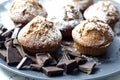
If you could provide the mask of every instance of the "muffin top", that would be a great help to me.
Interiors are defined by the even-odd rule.
[[[45,19],[44,17],[38,16],[36,17],[25,26],[22,28],[18,35],[18,40],[25,48],[33,50],[38,50],[38,52],[40,48],[44,48],[53,46],[57,44],[58,45],[61,41],[62,37],[60,31],[54,27],[52,26],[54,26],[53,22],[50,21]]]
[[[79,21],[82,21],[83,20],[82,13],[72,5],[67,5],[63,6],[60,10],[59,14],[54,14],[56,15],[51,17],[51,18],[55,23],[55,27],[62,31],[65,30],[72,29],[77,25],[81,22]]]
[[[72,0],[74,6],[76,6],[80,11],[84,12],[84,10],[86,10],[89,6],[93,4],[93,0]]]
[[[119,12],[116,6],[110,1],[100,1],[90,6],[84,13],[84,17],[87,19],[91,18],[96,17],[105,22],[109,24],[109,25],[119,20]]]
[[[92,19],[91,19],[83,21],[77,26],[73,29],[72,34],[72,38],[73,36],[74,41],[77,41],[75,42],[86,47],[101,47],[106,45],[106,46],[110,44],[112,42],[113,38],[113,32],[109,25],[105,23],[104,22],[99,20],[96,18]]]
[[[27,23],[31,20],[36,16],[39,15],[45,17],[47,17],[47,13],[45,9],[42,5],[38,0],[14,0],[11,7],[10,8],[9,12],[10,16],[11,19],[16,23]]]

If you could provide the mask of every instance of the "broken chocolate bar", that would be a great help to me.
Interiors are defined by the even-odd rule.
[[[24,57],[17,66],[16,68],[18,69],[22,69],[23,66],[32,64],[33,62],[30,58],[26,57]]]
[[[24,57],[27,55],[24,50],[22,46],[18,41],[19,40],[15,39],[13,41],[14,46],[17,48],[20,53],[21,56]]]
[[[77,64],[75,60],[69,60],[65,62],[64,69],[67,74],[71,73],[76,67],[77,69]]]
[[[41,66],[37,64],[30,64],[30,69],[40,71],[42,67],[43,66]]]
[[[48,76],[57,76],[62,75],[64,70],[61,68],[51,66],[49,67],[42,67],[43,72]]]
[[[48,64],[50,66],[56,66],[57,65],[57,61],[53,58]]]
[[[11,38],[16,38],[20,29],[19,27],[16,27],[14,30],[12,35]]]
[[[7,64],[9,64],[10,65],[19,63],[21,61],[22,57],[16,47],[13,47],[13,39],[8,39],[10,40],[5,41],[5,45],[7,49],[7,58],[6,56],[7,60]]]
[[[4,32],[1,36],[5,38],[3,39],[7,39],[6,40],[11,37],[11,36],[13,32],[14,31],[11,30]]]
[[[6,60],[7,52],[5,48],[1,49],[0,50],[0,58],[3,58],[1,59]]]
[[[64,52],[61,58],[56,66],[62,68],[64,67],[66,61],[70,60],[69,56],[65,53]]]
[[[79,69],[84,72],[88,74],[91,74],[94,67],[95,67],[96,63],[94,62],[86,62],[85,64],[79,65]]]
[[[51,62],[52,58],[50,54],[48,53],[37,53],[36,56],[37,63],[41,66],[45,66],[46,65],[50,62]]]
[[[79,65],[83,64],[87,62],[87,59],[84,57],[76,57],[75,59],[78,65]]]

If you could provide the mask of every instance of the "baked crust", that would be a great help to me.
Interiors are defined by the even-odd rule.
[[[60,31],[54,27],[54,23],[50,21],[49,21],[44,18],[40,16],[38,16],[36,17],[25,26],[22,28],[18,35],[18,41],[29,51],[33,53],[40,52],[54,52],[59,44],[60,44],[62,37]]]
[[[86,19],[90,19],[91,18],[96,17],[108,24],[109,24],[112,28],[115,24],[119,19],[119,11],[115,5],[113,5],[115,4],[110,1],[98,1],[98,2],[92,5],[84,12],[84,16]]]
[[[37,0],[14,0],[11,7],[9,11],[10,18],[16,23],[26,24],[27,23],[32,20],[35,16],[39,15],[45,17],[47,17],[47,12],[40,2]]]

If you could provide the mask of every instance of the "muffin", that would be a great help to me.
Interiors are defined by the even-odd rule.
[[[45,17],[47,17],[47,12],[40,2],[38,1],[40,0],[14,0],[11,6],[9,11],[9,15],[13,22],[17,24],[21,23],[19,24],[25,24],[32,20],[35,16],[39,15]]]
[[[74,6],[75,6],[83,13],[89,6],[93,4],[93,0],[72,0]]]
[[[43,52],[47,52],[51,53],[55,51],[60,43],[62,38],[61,32],[56,28],[54,27],[54,23],[41,16],[37,16],[25,26],[22,28],[18,34],[18,40],[24,48],[30,52],[35,54],[36,53]]]
[[[55,23],[55,27],[59,29],[61,31],[63,38],[63,39],[71,37],[71,33],[73,28],[80,23],[81,20],[82,22],[83,18],[81,12],[73,6],[71,5],[66,5],[60,9],[58,10],[60,10],[59,13],[54,15],[55,16],[50,17],[54,22]]]
[[[72,35],[74,42],[75,46],[82,54],[94,56],[98,56],[103,54],[103,52],[104,54],[108,46],[110,46],[111,42],[112,44],[113,38],[113,32],[110,26],[104,22],[99,20],[95,18],[93,19],[85,20],[83,21],[73,29],[72,34]]]
[[[114,26],[119,19],[119,12],[117,8],[114,4],[115,3],[113,3],[110,1],[100,1],[98,2],[93,5],[92,5],[88,8],[87,9],[84,13],[84,17],[87,19],[91,18],[96,17],[108,24],[112,27]]]

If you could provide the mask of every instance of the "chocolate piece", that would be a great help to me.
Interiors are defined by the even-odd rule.
[[[50,63],[47,64],[50,66],[56,66],[57,65],[57,61],[53,58]]]
[[[86,62],[85,64],[79,65],[79,69],[84,72],[88,74],[91,74],[94,67],[95,67],[96,63],[94,62]]]
[[[69,56],[65,53],[63,53],[62,57],[56,66],[62,68],[64,68],[65,62],[70,60]]]
[[[4,41],[0,41],[0,48],[4,48]]]
[[[6,29],[1,23],[0,26],[0,35],[5,32],[7,31],[7,27]]]
[[[11,37],[13,31],[11,30],[9,31],[4,32],[1,36],[2,36],[6,39]]]
[[[7,31],[7,28],[4,27],[1,29],[3,33]]]
[[[42,67],[44,73],[49,76],[55,76],[62,75],[64,70],[61,68],[50,66],[52,67]]]
[[[16,68],[18,69],[22,69],[23,66],[32,64],[33,62],[30,58],[26,57],[24,57],[17,66]]]
[[[83,64],[87,62],[87,59],[84,57],[76,57],[75,59],[78,65],[79,65]]]
[[[19,27],[16,27],[14,30],[12,35],[11,38],[16,38],[20,29]]]
[[[20,53],[21,56],[24,57],[27,55],[24,50],[22,46],[18,41],[19,40],[15,39],[13,41],[14,46],[17,48]]]
[[[7,64],[12,65],[12,64],[16,64],[20,62],[22,58],[19,52],[16,47],[13,47],[13,42],[12,41],[14,40],[10,39],[6,41],[5,44],[5,45],[7,49]]]
[[[51,63],[52,58],[50,54],[48,53],[39,53],[37,54],[36,55],[37,62],[40,66],[44,66],[47,65],[50,61]]]
[[[76,67],[77,69],[77,64],[75,60],[69,60],[65,62],[64,69],[67,74],[71,73]]]
[[[4,60],[6,60],[7,53],[6,49],[0,49],[0,57]]]
[[[20,54],[22,57],[26,57],[30,58],[33,62],[37,63],[35,57],[33,56],[29,56],[24,50],[22,46],[18,41],[19,40],[15,39],[13,41],[14,46],[17,48],[20,53]]]
[[[5,56],[0,53],[0,58],[4,60],[5,60]]]
[[[37,70],[40,71],[42,67],[43,66],[41,66],[37,64],[30,64],[30,68],[33,70]]]

